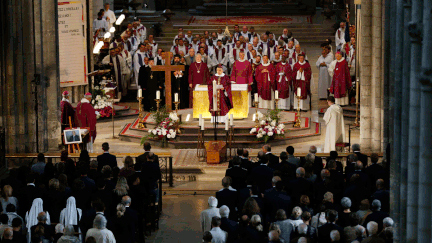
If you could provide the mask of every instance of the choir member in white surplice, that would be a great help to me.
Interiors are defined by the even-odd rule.
[[[105,57],[102,61],[102,64],[108,65],[112,66],[111,67],[114,71],[115,76],[115,80],[117,83],[119,93],[118,97],[120,98],[122,94],[123,96],[126,95],[127,91],[127,83],[124,79],[127,72],[127,68],[126,63],[123,57],[117,52],[116,53],[116,49],[110,49],[110,54]]]
[[[138,83],[139,71],[141,67],[141,66],[145,65],[146,52],[146,48],[144,44],[140,44],[138,49],[133,58],[134,77],[136,84],[138,87]],[[147,58],[147,63],[148,61],[148,56]]]
[[[93,30],[95,34],[99,29],[99,32],[97,36],[102,38],[107,31],[109,31],[108,27],[108,23],[107,22],[103,17],[103,13],[102,12],[98,12],[98,18],[95,19],[93,23]]]
[[[113,11],[109,9],[110,5],[109,3],[105,3],[105,8],[104,19],[107,21],[108,25],[109,28],[113,27],[114,23],[115,23],[116,19],[115,15]]]
[[[345,22],[341,22],[340,25],[340,27],[336,32],[335,36],[336,52],[341,50],[343,46],[346,43],[345,38]]]
[[[333,60],[333,56],[329,55],[329,49],[327,48],[323,48],[322,54],[318,59],[316,63],[316,65],[319,70],[318,89],[318,95],[319,99],[326,99],[328,96],[328,88],[330,88],[331,82],[332,81],[328,71],[328,67]]]
[[[336,150],[336,143],[343,143],[345,140],[345,131],[343,113],[343,109],[339,105],[335,104],[335,98],[332,96],[328,96],[327,101],[329,107],[326,111],[323,118],[326,124],[326,133],[324,149],[324,153],[328,153]]]

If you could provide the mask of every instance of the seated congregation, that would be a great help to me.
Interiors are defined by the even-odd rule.
[[[48,242],[71,243],[85,242],[108,243],[122,242],[126,243],[145,242],[145,235],[155,229],[159,215],[159,182],[161,178],[158,156],[150,152],[151,146],[147,142],[144,146],[145,153],[137,158],[135,164],[131,157],[126,157],[124,162],[125,166],[119,170],[116,156],[109,153],[109,146],[107,142],[102,145],[104,153],[98,156],[96,160],[91,160],[87,151],[83,150],[77,163],[69,157],[67,151],[62,152],[61,163],[46,162],[43,154],[38,155],[37,162],[29,166],[24,165],[18,168],[11,169],[8,176],[1,181],[1,199],[0,230],[1,242],[32,243]]]
[[[306,157],[300,159],[294,155],[294,148],[290,146],[278,156],[271,153],[271,147],[266,144],[258,154],[258,162],[252,163],[247,150],[238,149],[237,156],[231,160],[225,176],[222,180],[222,189],[208,199],[209,208],[203,211],[200,219],[203,236],[203,242],[228,243],[280,242],[303,243],[317,242],[321,243],[334,242],[393,242],[393,221],[389,216],[389,165],[384,162],[380,164],[378,155],[373,153],[370,157],[370,163],[367,155],[361,153],[359,144],[352,145],[354,153],[348,156],[345,168],[339,159],[336,151],[332,151],[324,166],[322,158],[316,156],[316,147],[312,146]]]

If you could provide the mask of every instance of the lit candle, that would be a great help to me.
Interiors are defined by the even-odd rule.
[[[219,101],[217,99],[217,85],[216,80],[213,80],[213,110],[216,111],[217,109],[217,105]]]
[[[158,99],[159,101],[160,97],[160,92],[158,89],[156,92],[156,99]]]
[[[254,102],[259,102],[258,99],[258,93],[255,93],[254,96]]]
[[[227,132],[229,128],[228,124],[228,122],[226,119],[225,122],[225,129]]]
[[[275,99],[279,99],[278,91],[276,89],[275,94]]]
[[[253,121],[257,120],[256,119],[256,114],[254,112],[253,117]]]
[[[178,93],[175,93],[174,98],[175,102],[178,102]]]
[[[297,96],[301,96],[301,89],[299,86],[297,89]]]
[[[202,119],[201,130],[204,130],[204,119]]]
[[[202,114],[199,114],[199,125],[201,128],[202,122]]]
[[[139,89],[138,92],[138,97],[141,98],[142,96],[142,89]]]
[[[230,114],[230,126],[233,126],[233,114]]]

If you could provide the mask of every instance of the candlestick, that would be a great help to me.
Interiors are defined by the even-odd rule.
[[[156,99],[159,100],[160,98],[160,92],[158,89],[156,92]]]
[[[301,95],[301,89],[299,86],[297,89],[297,96],[300,97]]]
[[[159,112],[159,110],[161,99],[155,99],[157,107],[157,112]]]
[[[173,102],[175,106],[175,111],[177,115],[178,113],[178,107],[180,102],[176,101],[177,102]]]
[[[300,102],[301,92],[299,96],[298,94],[296,98],[297,98],[298,107],[297,110],[298,114],[297,112],[297,117],[295,122],[293,126],[293,127],[300,128],[301,124],[300,114],[301,114],[300,106]],[[301,88],[298,88],[297,92],[298,91],[299,94],[299,89]]]
[[[139,121],[138,128],[145,128],[145,126],[142,117],[143,119],[143,114],[142,103],[143,97],[139,97],[137,98],[139,102],[139,115],[138,117]]]
[[[142,89],[139,89],[138,92],[138,96],[139,98],[142,97]]]
[[[175,93],[174,97],[174,101],[177,102],[178,102],[178,93]]]
[[[256,110],[256,111],[254,115],[255,115],[255,123],[256,123],[255,127],[258,129],[259,128],[259,124],[258,109],[258,103],[260,102],[256,101],[254,102]]]
[[[230,114],[230,126],[233,126],[233,114]]]
[[[279,95],[277,89],[275,92],[275,99],[279,99]]]

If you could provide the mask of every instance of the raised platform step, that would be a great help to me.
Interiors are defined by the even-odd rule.
[[[342,108],[344,112],[344,118],[346,118],[350,120],[354,120],[356,117],[356,106],[354,105],[350,105],[348,106],[343,106]],[[327,109],[323,108],[319,110],[319,114],[322,116],[323,116]],[[358,109],[358,119],[360,119],[360,106]]]

